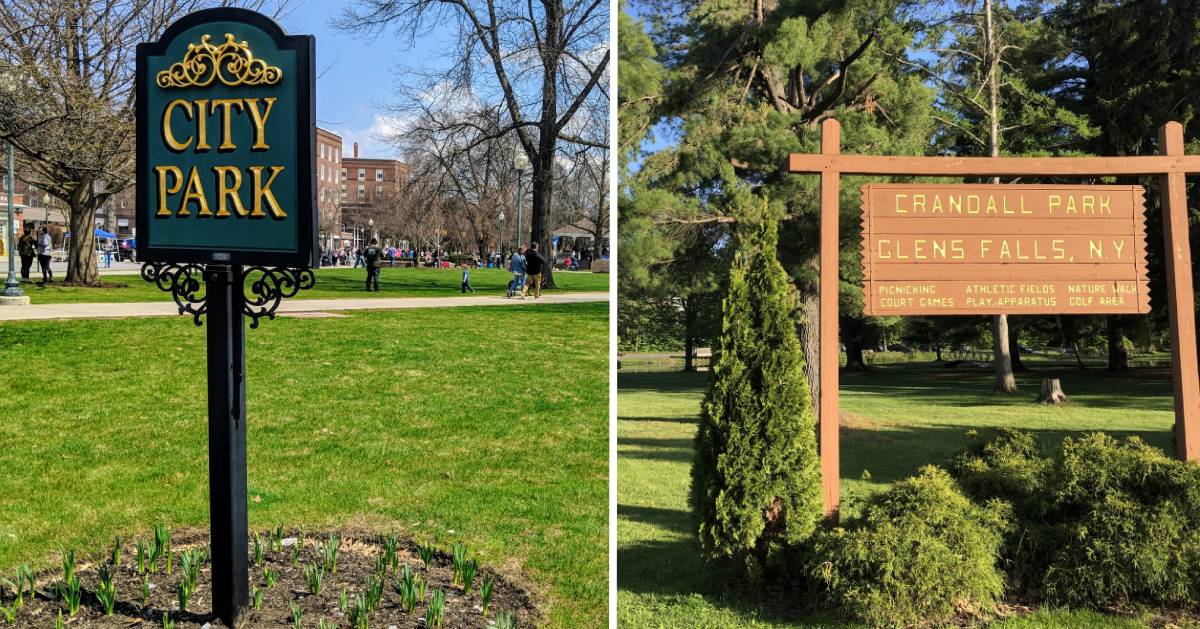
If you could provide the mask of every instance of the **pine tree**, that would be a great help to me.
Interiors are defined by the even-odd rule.
[[[804,356],[793,322],[798,300],[777,257],[777,218],[762,201],[743,193],[737,204],[749,210],[741,214],[735,236],[735,251],[723,307],[723,322],[718,352],[703,407],[692,470],[691,505],[697,519],[700,546],[708,559],[742,561],[753,573],[768,566],[782,548],[803,542],[814,532],[822,513],[821,478],[816,443],[812,402],[804,370]]]

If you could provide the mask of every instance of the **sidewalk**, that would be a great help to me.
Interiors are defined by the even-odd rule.
[[[362,310],[383,310],[473,306],[494,306],[550,304],[568,304],[609,301],[608,292],[546,294],[540,299],[514,300],[497,296],[379,298],[318,299],[284,299],[277,311],[278,314]],[[178,308],[172,300],[162,302],[120,303],[91,303],[53,304],[0,307],[0,322],[7,321],[168,316],[178,316]]]
[[[116,274],[132,274],[136,275],[140,273],[141,263],[124,261],[124,262],[113,261],[110,268],[105,268],[102,256],[99,260],[98,270],[101,275]],[[67,265],[66,261],[52,261],[51,268],[56,278],[65,277]],[[0,281],[7,276],[7,256],[0,254]],[[32,267],[31,277],[40,278],[40,267],[35,259]],[[19,258],[15,261],[18,274],[21,262]]]

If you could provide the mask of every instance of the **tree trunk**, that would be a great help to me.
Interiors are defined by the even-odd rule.
[[[100,279],[98,268],[98,262],[95,249],[96,241],[94,224],[96,207],[87,207],[81,200],[70,205],[69,221],[71,234],[71,244],[68,256],[65,283],[77,286],[100,286]]]
[[[985,22],[984,36],[989,100],[989,125],[988,152],[991,157],[998,157],[1000,153],[1000,131],[998,97],[999,84],[998,77],[999,62],[992,16],[992,0],[984,0]],[[992,324],[995,377],[995,391],[1008,394],[1016,392],[1017,388],[1012,366],[1007,315],[994,315]],[[1000,184],[1000,177],[993,177],[991,183]]]
[[[692,294],[688,294],[685,298],[684,302],[685,324],[685,362],[684,371],[690,373],[695,371],[694,357],[695,355],[695,337],[694,332],[696,303],[695,298]]]
[[[1020,373],[1028,370],[1024,365],[1021,357],[1019,339],[1019,334],[1016,327],[1010,320],[1009,335],[1009,350],[1013,373]]]
[[[1107,370],[1113,372],[1121,372],[1129,369],[1128,353],[1124,345],[1123,323],[1118,316],[1112,315],[1106,317],[1106,327],[1108,347],[1108,361]]]
[[[1072,346],[1073,352],[1076,358],[1080,370],[1086,370],[1086,365],[1082,359],[1077,341],[1073,341]]]
[[[559,130],[557,126],[557,115],[558,64],[552,59],[544,59],[541,92],[541,110],[537,154],[532,160],[534,164],[532,188],[531,229],[531,242],[538,242],[546,261],[542,275],[542,285],[546,288],[555,288],[553,277],[553,256],[551,252],[552,228],[549,223],[553,197],[553,168],[556,156],[556,147]],[[556,2],[543,3],[545,13],[542,55],[555,55],[553,48],[560,43],[562,36],[562,5]]]
[[[993,346],[995,377],[995,392],[1008,394],[1017,392],[1017,386],[1012,368],[1010,349],[1008,339],[1008,321],[1006,315],[997,315],[992,318]]]
[[[941,343],[934,343],[935,361],[937,362],[943,362],[943,347]]]
[[[808,381],[813,402],[814,416],[819,423],[820,405],[820,362],[819,295],[813,291],[802,295],[801,306],[803,320],[799,325],[798,333],[802,344],[805,362],[805,373]]]
[[[862,371],[866,370],[862,343],[856,338],[848,336],[843,342],[846,348],[847,360],[845,368],[848,371]]]
[[[1041,404],[1058,405],[1067,402],[1068,399],[1061,387],[1061,383],[1059,378],[1044,378],[1042,382],[1041,390],[1037,400]]]

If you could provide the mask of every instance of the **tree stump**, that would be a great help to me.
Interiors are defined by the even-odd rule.
[[[1043,404],[1058,405],[1067,402],[1068,398],[1063,391],[1061,386],[1061,382],[1059,378],[1043,378],[1041,389],[1037,401]]]

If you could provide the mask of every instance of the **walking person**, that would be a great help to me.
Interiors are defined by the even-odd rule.
[[[37,243],[37,256],[40,268],[43,278],[43,284],[47,284],[53,282],[53,275],[51,267],[52,240],[47,227],[43,226]]]
[[[383,255],[383,250],[378,246],[377,239],[372,238],[364,253],[364,259],[367,272],[366,281],[366,291],[380,292],[379,283],[379,276],[381,268]]]
[[[536,242],[531,243],[530,248],[525,254],[525,262],[526,280],[522,292],[523,299],[530,290],[530,285],[532,285],[535,299],[540,298],[541,294],[542,272],[546,261],[538,249],[540,244]]]
[[[37,243],[32,230],[27,226],[18,242],[18,250],[21,260],[21,279],[25,281],[30,281],[30,273],[37,249]]]
[[[510,269],[514,277],[509,281],[507,298],[512,298],[515,294],[520,294],[524,287],[525,282],[526,260],[524,254],[526,246],[522,245],[518,249],[511,257],[510,262]]]
[[[470,265],[466,262],[462,262],[462,293],[465,294],[468,292],[475,293],[474,289],[470,286]]]

